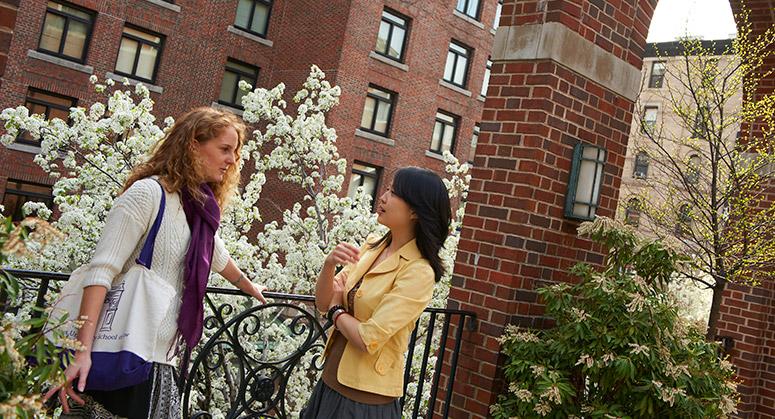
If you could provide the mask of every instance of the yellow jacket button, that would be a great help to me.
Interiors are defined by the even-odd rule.
[[[363,293],[361,290],[358,290],[356,293],[356,297],[362,297]]]

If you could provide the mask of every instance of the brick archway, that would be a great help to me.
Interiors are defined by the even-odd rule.
[[[502,361],[496,339],[507,323],[528,327],[542,327],[544,321],[535,291],[544,281],[568,281],[567,269],[577,262],[602,263],[605,250],[576,236],[577,222],[562,216],[574,143],[581,141],[606,148],[608,155],[597,214],[614,218],[633,109],[638,92],[646,38],[657,0],[505,0],[492,56],[493,63],[489,94],[485,106],[469,197],[450,296],[450,307],[475,311],[479,317],[477,332],[465,332],[449,417],[486,417],[500,390],[498,369]],[[733,354],[742,382],[741,417],[775,417],[775,289],[734,288],[727,291],[718,334],[734,336],[737,342]],[[743,5],[750,9],[755,28],[761,31],[775,23],[775,0],[732,0],[732,9],[737,12]],[[764,88],[775,89],[775,79]]]

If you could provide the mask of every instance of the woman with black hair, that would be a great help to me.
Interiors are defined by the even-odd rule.
[[[377,202],[378,222],[390,229],[386,235],[378,239],[369,238],[360,249],[348,243],[340,243],[327,257],[316,284],[316,306],[320,312],[325,312],[334,327],[324,351],[325,360],[323,373],[301,415],[301,419],[324,418],[346,419],[401,418],[400,398],[403,394],[404,354],[416,322],[432,298],[434,285],[445,274],[439,253],[448,234],[451,218],[450,201],[446,187],[439,176],[429,170],[408,166],[397,171],[392,184]],[[335,276],[336,265],[345,267]]]

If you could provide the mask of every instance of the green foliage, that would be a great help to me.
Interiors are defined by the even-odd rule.
[[[644,241],[623,225],[604,218],[582,225],[578,232],[611,249],[606,265],[599,271],[585,264],[577,264],[571,272],[581,279],[576,285],[563,283],[540,289],[539,293],[546,305],[546,312],[556,323],[555,327],[539,331],[522,330],[510,325],[501,340],[502,351],[508,358],[504,368],[507,390],[490,409],[495,418],[528,418],[537,417],[560,418],[584,417],[655,418],[689,418],[724,417],[734,411],[738,396],[730,362],[719,359],[719,344],[706,341],[702,330],[681,318],[667,286],[681,264],[686,262],[686,257],[658,240]]]
[[[51,360],[67,359],[67,353],[43,336],[48,327],[58,328],[65,319],[50,322],[47,313],[43,310],[32,309],[32,317],[26,312],[17,312],[9,307],[17,307],[21,297],[19,281],[0,267],[0,303],[3,309],[3,316],[0,320],[0,417],[15,418],[25,418],[37,416],[43,410],[42,395],[44,387],[49,383],[63,379],[63,369],[59,362]],[[0,266],[6,266],[8,255],[14,244],[21,242],[27,238],[29,228],[24,225],[15,227],[9,218],[3,218],[0,222]],[[67,343],[62,340],[60,344]]]

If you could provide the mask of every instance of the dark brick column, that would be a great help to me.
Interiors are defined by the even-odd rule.
[[[548,282],[571,281],[566,271],[578,261],[600,264],[605,250],[575,235],[579,222],[564,217],[564,206],[574,145],[582,141],[608,150],[598,215],[613,217],[615,209],[634,103],[637,94],[646,35],[656,1],[506,1],[493,52],[494,63],[482,123],[469,198],[450,297],[450,307],[475,311],[480,319],[476,332],[465,332],[450,410],[450,418],[486,417],[501,388],[499,368],[502,364],[498,339],[507,323],[534,328],[549,326],[535,290]]]
[[[741,402],[738,406],[738,417],[755,419],[775,417],[775,283],[769,282],[756,287],[729,285],[724,293],[716,335],[733,338],[733,347],[729,354],[731,362],[735,365],[740,382],[738,389],[741,394]],[[743,6],[748,9],[754,35],[760,34],[775,25],[775,0],[733,0],[731,4],[734,11],[739,12]],[[771,75],[760,83],[756,92],[757,97],[772,94],[775,89],[775,75]],[[775,181],[770,179],[769,187],[765,192],[763,206],[775,205]],[[743,127],[744,134],[750,130],[755,135],[760,135],[764,127],[755,123],[752,127]],[[764,63],[764,71],[775,69],[775,55],[771,55]]]

